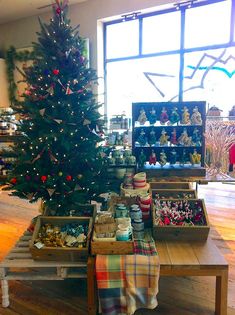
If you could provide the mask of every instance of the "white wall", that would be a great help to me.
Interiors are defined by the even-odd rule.
[[[119,16],[125,13],[136,11],[143,11],[145,9],[158,6],[162,4],[170,3],[174,3],[175,0],[120,0],[86,0],[88,1],[71,6],[69,10],[69,16],[71,20],[71,24],[74,26],[80,23],[80,35],[90,39],[91,46],[90,56],[91,54],[91,66],[96,69],[97,66],[97,21],[112,16]],[[36,32],[40,30],[37,16],[26,18],[17,21],[2,25],[0,25],[0,50],[6,50],[11,44],[17,48],[27,47],[31,45],[32,41],[36,41],[37,37]],[[49,21],[52,13],[42,14],[41,18],[46,22]]]

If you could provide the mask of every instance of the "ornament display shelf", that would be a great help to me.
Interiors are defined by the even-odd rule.
[[[175,176],[205,176],[206,173],[204,165],[205,153],[205,139],[204,135],[205,131],[205,102],[151,102],[132,103],[132,149],[133,153],[136,157],[139,171],[144,171],[150,176]],[[197,107],[201,117],[201,124],[182,124],[182,113],[185,107],[187,107],[190,117],[192,117],[195,108]],[[171,124],[169,120],[163,124],[160,121],[161,113],[163,108],[165,108],[170,118],[170,116],[174,108],[177,108],[180,120],[180,121]],[[192,140],[194,135],[193,133],[195,129],[200,141],[186,144],[178,143],[179,138],[185,130],[188,137]],[[194,164],[190,163],[190,159],[195,151],[200,157],[200,163]],[[156,113],[156,123],[150,124],[149,120],[149,114],[153,108]],[[159,165],[161,151],[165,154],[167,163],[163,166]],[[153,164],[146,163],[153,152],[156,154],[156,164],[152,163]],[[146,121],[141,123],[140,124],[139,118],[141,109],[146,113]],[[160,138],[164,131],[168,138],[165,144],[160,143]],[[140,165],[140,156],[142,151],[146,158],[144,165],[144,167]],[[149,144],[152,131],[156,140],[153,146]],[[141,132],[147,141],[144,145],[138,141],[141,137]],[[175,154],[176,157],[174,162],[171,161],[173,149],[176,153]],[[175,141],[174,143],[171,137],[175,131]]]

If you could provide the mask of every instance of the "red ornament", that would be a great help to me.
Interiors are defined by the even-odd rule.
[[[43,175],[42,177],[41,175],[41,180],[43,183],[47,180],[47,176]]]
[[[54,75],[58,75],[59,73],[59,69],[55,69],[52,71]]]
[[[10,181],[11,184],[16,184],[17,183],[17,179],[16,178],[12,178]]]
[[[61,9],[59,6],[56,10],[56,12],[59,16],[60,15],[62,10]]]
[[[71,181],[72,180],[72,176],[71,175],[67,175],[66,178],[67,181]]]

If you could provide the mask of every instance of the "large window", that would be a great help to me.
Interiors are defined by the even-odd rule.
[[[184,2],[177,7],[175,6],[166,10],[143,15],[128,15],[126,21],[120,20],[105,23],[105,69],[106,91],[106,113],[110,119],[111,115],[126,113],[130,118],[132,102],[151,101],[197,101],[202,100],[207,101],[208,107],[216,106],[223,110],[223,115],[227,115],[229,111],[235,103],[235,95],[234,91],[235,83],[235,31],[233,12],[235,15],[235,0],[209,0],[211,1]]]

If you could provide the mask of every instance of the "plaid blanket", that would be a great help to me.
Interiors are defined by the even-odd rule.
[[[158,290],[158,283],[160,267],[158,255],[151,242],[140,241],[144,243],[135,243],[134,250],[138,252],[138,254],[130,255],[97,255],[96,260],[96,276],[101,308],[103,315],[132,315],[139,308],[146,308],[153,309],[158,305],[156,297]],[[142,254],[147,253],[148,255]]]

